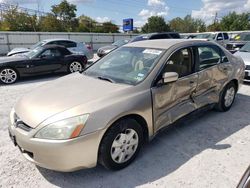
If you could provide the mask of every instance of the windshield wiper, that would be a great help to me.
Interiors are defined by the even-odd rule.
[[[115,83],[115,81],[109,78],[104,77],[100,76],[96,77],[101,80],[110,81],[108,82]]]

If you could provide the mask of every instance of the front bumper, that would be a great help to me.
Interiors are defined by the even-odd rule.
[[[35,138],[25,131],[19,128],[13,126],[9,126],[9,133],[11,138],[14,142],[19,148],[25,158],[30,161],[41,167],[57,171],[68,172],[86,168],[91,168],[96,166],[97,162],[99,144],[101,140],[102,135],[102,131],[98,131],[90,134],[73,139],[69,140],[53,140],[41,139]]]

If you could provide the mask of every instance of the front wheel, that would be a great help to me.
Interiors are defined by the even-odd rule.
[[[232,82],[229,83],[229,84],[224,87],[226,88],[224,88],[221,96],[220,99],[219,103],[216,105],[216,109],[223,112],[228,111],[231,107],[235,99],[236,93],[236,87],[234,83]]]
[[[18,74],[14,69],[10,68],[4,68],[0,70],[0,82],[4,83],[5,84],[12,84],[16,82],[18,78]]]
[[[99,149],[99,158],[98,160],[105,168],[113,170],[118,170],[124,168],[130,164],[136,157],[140,149],[143,142],[143,135],[141,126],[134,120],[132,119],[124,119],[114,124],[108,131],[104,136]]]

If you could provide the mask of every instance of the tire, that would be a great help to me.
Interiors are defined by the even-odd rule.
[[[221,95],[220,98],[219,102],[217,103],[215,107],[218,111],[225,112],[229,110],[230,110],[231,106],[232,106],[235,99],[236,93],[237,92],[235,84],[232,82],[231,82],[225,86]]]
[[[98,161],[101,164],[106,168],[112,170],[119,170],[124,168],[134,161],[140,150],[143,142],[143,131],[141,126],[135,120],[127,118],[117,122],[107,131],[102,140],[99,148]]]
[[[78,61],[74,61],[70,63],[68,67],[68,71],[69,73],[80,72],[84,70],[85,66],[86,65],[82,65],[84,64]]]
[[[7,67],[5,68],[0,69],[0,82],[4,84],[11,84],[15,83],[18,79],[19,77],[18,73],[15,69]]]

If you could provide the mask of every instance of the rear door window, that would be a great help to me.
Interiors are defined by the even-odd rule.
[[[214,46],[201,46],[203,47],[198,47],[199,63],[199,70],[203,70],[205,69],[213,66],[216,65],[221,62],[221,51],[218,47]]]

